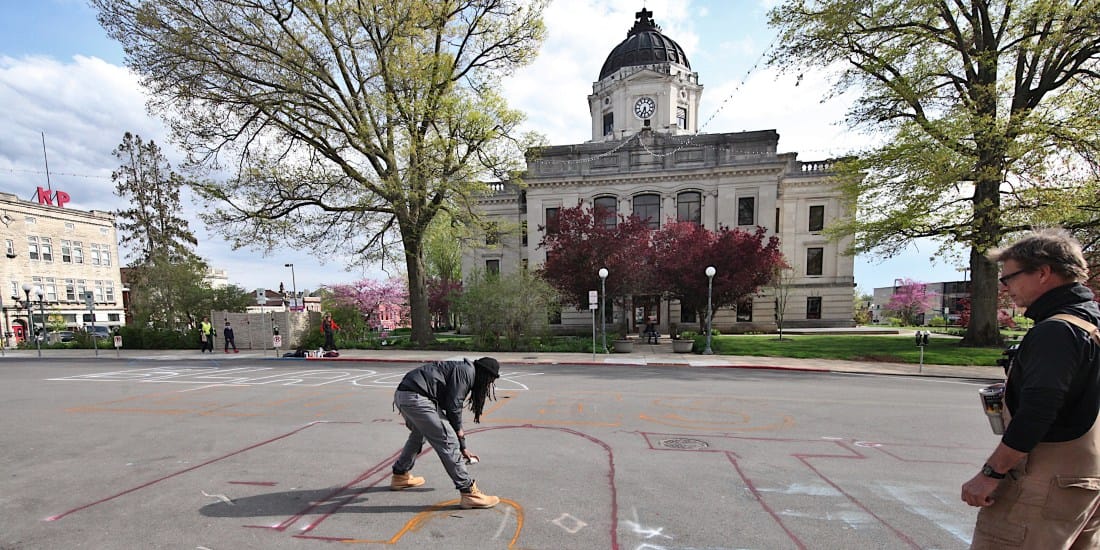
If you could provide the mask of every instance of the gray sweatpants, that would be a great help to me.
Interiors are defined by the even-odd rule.
[[[463,462],[456,433],[437,406],[429,399],[417,393],[399,390],[395,392],[394,403],[403,417],[410,432],[409,436],[400,455],[393,466],[394,473],[405,473],[412,469],[426,439],[435,450],[456,488],[461,491],[470,487],[473,483]]]

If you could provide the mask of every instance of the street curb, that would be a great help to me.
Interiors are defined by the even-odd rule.
[[[869,370],[841,369],[826,369],[781,365],[759,365],[739,364],[717,365],[692,365],[688,363],[669,363],[663,362],[639,364],[631,363],[617,363],[582,361],[507,361],[503,363],[529,366],[548,365],[558,365],[636,367],[701,368],[722,369],[761,370],[839,374],[861,374],[881,376],[902,376],[947,379],[1001,380],[984,376],[979,372],[972,375],[913,373],[895,372],[881,372]],[[333,362],[394,363],[426,363],[433,360],[427,359],[348,357],[327,358],[319,357],[308,357],[306,358],[272,358],[281,359]]]

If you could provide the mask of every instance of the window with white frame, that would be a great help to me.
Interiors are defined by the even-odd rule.
[[[52,249],[52,239],[47,237],[41,237],[41,257],[43,261],[53,262]]]
[[[100,253],[99,249],[99,245],[95,243],[91,243],[89,246],[90,248],[90,261],[91,265],[101,265]]]
[[[74,279],[65,279],[65,292],[66,300],[71,301],[77,301]]]
[[[73,241],[72,245],[72,249],[73,263],[80,264],[84,264],[83,247],[81,241]]]
[[[45,281],[44,287],[46,298],[45,296],[46,301],[53,302],[57,302],[58,298],[55,279],[53,278],[46,278]]]
[[[40,259],[40,254],[39,241],[37,236],[28,236],[28,251],[29,259],[36,261]]]
[[[10,239],[6,239],[6,249],[7,247],[6,253],[8,257],[15,257],[15,249],[14,240]]]
[[[115,301],[114,286],[113,281],[107,281],[105,287],[105,297],[106,301],[112,303]]]
[[[111,254],[109,246],[110,245],[104,244],[101,247],[101,255],[102,265],[107,266],[111,266]]]
[[[104,282],[101,280],[94,281],[94,285],[95,283],[94,292],[94,298],[97,303],[104,301]]]
[[[61,248],[61,261],[64,263],[72,263],[72,252],[71,241],[67,240],[60,240]]]

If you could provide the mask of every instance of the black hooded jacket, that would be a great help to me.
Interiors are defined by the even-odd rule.
[[[1071,314],[1095,325],[1100,325],[1100,312],[1091,290],[1080,284],[1074,283],[1053,289],[1039,297],[1024,314],[1037,323],[1022,339],[1008,379],[1005,400],[1012,418],[1002,439],[1004,444],[1018,451],[1029,452],[1040,442],[1058,442],[1076,439],[1090,431],[1100,409],[1100,349],[1083,330],[1063,320],[1048,318],[1059,313]]]
[[[397,390],[414,392],[423,396],[435,403],[444,414],[456,433],[462,430],[462,405],[474,384],[475,374],[474,365],[468,361],[440,361],[428,363],[407,373],[398,386]]]

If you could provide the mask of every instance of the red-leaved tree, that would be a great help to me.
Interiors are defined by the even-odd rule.
[[[436,277],[427,278],[428,306],[432,316],[433,326],[438,329],[443,326],[455,326],[452,317],[453,305],[456,299],[461,295],[463,288],[462,281],[447,280]]]
[[[542,225],[539,229],[545,233],[539,245],[546,250],[547,258],[540,272],[541,276],[560,293],[565,304],[584,309],[588,304],[588,292],[600,288],[599,270],[604,267],[610,272],[605,282],[607,296],[621,302],[622,297],[648,289],[650,271],[647,262],[650,233],[644,221],[635,216],[620,219],[614,227],[605,227],[603,212],[576,206],[559,210],[557,226],[549,231]]]
[[[694,223],[668,221],[653,236],[651,254],[653,269],[652,286],[668,298],[680,300],[681,308],[697,312],[702,329],[706,318],[708,278],[704,272],[709,265],[715,268],[712,290],[711,313],[722,307],[734,305],[759,292],[760,288],[772,281],[776,270],[785,265],[778,237],[766,237],[766,229],[758,227],[752,232],[724,227],[714,232]]]
[[[1016,328],[1017,325],[1010,312],[1014,305],[1011,298],[1007,293],[1004,288],[1001,288],[998,295],[998,327]],[[958,300],[959,316],[958,324],[963,327],[967,327],[970,321],[971,313],[971,302],[969,298],[962,298]]]
[[[399,308],[401,319],[409,319],[409,311],[408,292],[406,283],[398,278],[391,278],[385,281],[378,281],[371,279],[364,279],[348,284],[340,284],[329,286],[333,301],[342,306],[353,308],[370,319],[377,320],[380,308],[384,305],[394,308]]]

